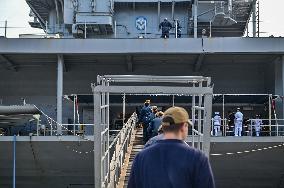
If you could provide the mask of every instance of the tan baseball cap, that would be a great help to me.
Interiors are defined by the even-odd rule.
[[[163,125],[169,125],[170,123],[171,122],[164,121],[166,117],[171,117],[173,121],[174,125],[175,124],[187,123],[186,122],[190,125],[192,125],[192,123],[189,119],[189,116],[187,112],[184,108],[180,107],[172,107],[168,109],[164,112],[163,121],[162,119]]]

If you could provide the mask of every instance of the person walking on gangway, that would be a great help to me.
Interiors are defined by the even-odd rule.
[[[142,123],[143,129],[143,140],[145,144],[148,140],[148,138],[147,129],[151,120],[152,114],[152,110],[150,104],[150,100],[146,100],[142,109],[141,109],[138,123]]]
[[[221,118],[219,114],[219,112],[215,112],[215,116],[213,118],[213,122],[214,132],[214,136],[218,136],[218,134],[220,131],[221,122]]]
[[[234,136],[241,136],[242,132],[243,116],[243,114],[240,110],[240,108],[237,108],[237,112],[235,114],[235,129],[234,133],[235,132]]]
[[[193,125],[189,118],[189,116],[186,110],[180,107],[172,107],[165,111],[162,121],[162,127],[164,136],[163,140],[159,140],[155,143],[139,152],[134,158],[128,183],[128,188],[203,188],[214,188],[215,185],[210,164],[208,159],[202,151],[193,148],[186,144],[184,140],[187,138],[188,132],[188,127]]]
[[[150,138],[151,138],[158,135],[158,131],[160,127],[162,122],[163,113],[164,112],[160,111],[155,114],[157,114],[155,118],[151,121],[147,129],[148,134]]]

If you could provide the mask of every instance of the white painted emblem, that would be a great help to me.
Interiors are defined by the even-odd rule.
[[[147,19],[145,17],[139,16],[141,17],[137,17],[136,20],[135,25],[138,31],[139,30],[145,30],[147,23]]]

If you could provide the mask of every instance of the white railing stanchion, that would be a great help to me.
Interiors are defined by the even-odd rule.
[[[52,137],[53,133],[53,121],[51,119],[51,127],[50,132],[51,130],[50,134]]]

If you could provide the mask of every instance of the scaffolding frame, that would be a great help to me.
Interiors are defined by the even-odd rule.
[[[109,181],[110,170],[109,131],[109,94],[123,94],[123,111],[125,114],[125,95],[129,94],[148,95],[152,94],[161,95],[193,95],[192,114],[198,113],[198,117],[204,119],[204,121],[198,121],[198,131],[193,126],[192,135],[192,146],[195,147],[195,142],[194,138],[196,134],[198,138],[197,148],[200,149],[208,156],[210,151],[210,139],[211,123],[212,107],[213,87],[210,77],[196,76],[159,76],[137,75],[106,75],[102,76],[97,76],[97,83],[91,84],[94,100],[94,187],[99,188],[106,187],[110,187],[110,179]],[[157,86],[148,86],[149,83],[160,84]],[[136,83],[143,83],[144,85],[138,87]],[[195,98],[198,97],[198,103],[195,103]],[[167,83],[168,85],[164,87],[163,83]],[[179,86],[180,83],[186,86]],[[111,83],[115,83],[115,85],[110,85]],[[116,171],[116,169],[112,169],[112,170]]]

